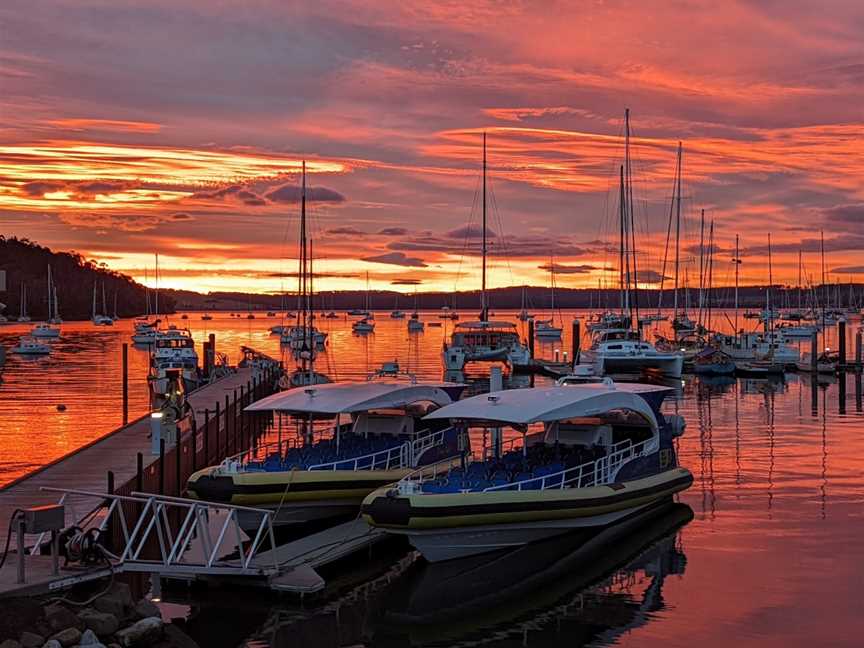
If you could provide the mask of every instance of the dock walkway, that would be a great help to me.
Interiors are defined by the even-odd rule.
[[[40,490],[44,487],[63,489],[77,489],[101,492],[106,492],[108,470],[113,472],[115,484],[119,487],[134,480],[137,474],[137,454],[142,453],[145,471],[159,462],[159,455],[151,454],[149,413],[71,453],[0,488],[0,547],[4,546],[10,517],[17,508],[24,508],[57,502],[57,494]],[[242,368],[188,394],[187,399],[192,406],[198,428],[205,422],[205,408],[212,413],[219,404],[227,403],[226,396],[246,387],[252,379],[252,368]],[[86,512],[67,505],[66,516],[67,525],[75,522]],[[228,426],[226,421],[220,427]]]

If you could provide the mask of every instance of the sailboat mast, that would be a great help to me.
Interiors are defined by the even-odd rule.
[[[159,273],[158,256],[158,252],[155,255],[155,288],[154,303],[155,317],[158,318],[159,314]]]
[[[626,299],[625,280],[625,202],[624,175],[624,166],[622,165],[620,169],[619,208],[619,277],[620,302],[621,316],[623,316],[627,307]]]
[[[734,292],[735,308],[735,334],[737,339],[738,329],[739,301],[739,269],[742,262],[740,258],[739,249],[739,235],[736,234],[735,243],[735,256],[733,260],[735,267],[735,288]]]
[[[481,313],[480,319],[485,322],[488,318],[488,313],[486,293],[487,233],[487,189],[486,182],[487,165],[486,142],[486,134],[484,130],[483,137],[482,183],[482,269],[481,292]]]
[[[798,307],[799,315],[801,314],[802,304],[802,251],[799,247],[798,264]]]
[[[673,319],[677,319],[678,315],[679,268],[680,266],[680,240],[681,218],[681,186],[682,164],[683,147],[681,142],[679,142],[676,169],[676,185],[675,192],[676,214],[676,230],[675,253],[674,288],[674,308]]]
[[[629,308],[628,316],[629,327],[633,326],[632,317],[634,309],[638,326],[639,312],[638,289],[637,253],[635,239],[635,216],[633,192],[632,164],[630,150],[630,115],[629,108],[625,108],[625,192],[627,209],[625,213],[628,219],[629,234],[628,238],[629,252],[627,257],[628,277],[628,302]],[[632,286],[632,296],[629,294]]]
[[[828,288],[826,280],[825,254],[824,245],[824,231],[820,230],[821,267],[821,277],[823,288],[824,297],[822,305],[822,323],[824,328],[825,320],[825,310],[828,300]]]
[[[768,260],[769,282],[766,292],[766,307],[765,328],[766,332],[773,329],[773,321],[771,301],[771,290],[773,283],[772,256],[771,253],[771,235],[769,231],[768,236]]]

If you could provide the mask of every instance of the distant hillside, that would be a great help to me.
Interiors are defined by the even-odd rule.
[[[287,309],[296,309],[296,297],[293,293],[286,296],[222,292],[203,294],[187,291],[165,290],[166,294],[174,298],[178,309],[199,310],[278,310],[283,300]],[[555,288],[555,308],[617,308],[621,300],[616,290],[579,289]],[[480,291],[453,292],[418,292],[418,304],[420,309],[437,309],[443,306],[465,310],[480,309]],[[325,291],[315,294],[315,307],[320,310],[344,310],[363,307],[366,297],[364,291]],[[370,305],[373,310],[390,310],[396,308],[407,311],[413,308],[414,296],[392,291],[372,291],[369,296]],[[523,287],[516,286],[489,290],[489,302],[492,309],[519,309],[522,305]],[[766,286],[745,286],[739,288],[739,303],[742,308],[763,308],[766,300]],[[528,308],[542,309],[551,307],[551,292],[549,287],[525,287],[525,299]],[[776,307],[797,306],[799,292],[794,288],[775,286],[772,290],[772,301]],[[732,307],[734,303],[733,289],[729,287],[712,289],[708,298],[712,307]],[[639,308],[657,309],[659,290],[640,290],[638,296]],[[849,300],[850,285],[830,286],[831,303],[846,306]],[[698,304],[698,290],[690,288],[688,296],[683,289],[679,291],[679,304],[694,307]],[[852,284],[853,304],[864,303],[864,285]],[[663,308],[672,308],[674,291],[666,289],[663,295]],[[802,291],[802,303],[808,304],[809,291]],[[818,287],[816,292],[822,300],[825,291]]]
[[[6,305],[3,315],[11,319],[19,317],[22,290],[25,285],[27,294],[27,312],[33,320],[45,319],[47,312],[47,266],[51,265],[57,292],[60,316],[66,320],[82,320],[91,318],[93,287],[97,287],[98,301],[98,311],[102,311],[102,288],[104,284],[108,315],[114,314],[114,302],[116,294],[117,314],[121,317],[129,317],[141,314],[145,311],[145,288],[127,276],[85,259],[79,254],[72,252],[55,252],[26,239],[0,237],[0,270],[6,270],[6,293],[0,292],[0,301]],[[174,299],[168,295],[160,298],[160,312],[174,312]]]

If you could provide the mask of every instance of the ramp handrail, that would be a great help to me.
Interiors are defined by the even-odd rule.
[[[134,492],[129,495],[108,494],[82,490],[42,487],[42,491],[97,498],[104,502],[110,501],[98,524],[90,527],[104,532],[113,518],[118,520],[123,544],[112,557],[122,564],[125,571],[154,571],[158,572],[253,574],[261,573],[262,569],[252,563],[266,535],[272,546],[276,546],[272,522],[272,514],[269,510],[148,493]],[[243,531],[238,518],[238,512],[261,514],[261,519],[248,547],[244,547]],[[223,511],[228,512],[215,539],[208,523],[211,515]],[[231,550],[225,540],[230,531],[236,538],[236,549],[239,554],[239,561],[219,558]],[[122,503],[132,503],[142,506],[132,529]],[[155,536],[158,546],[158,559],[141,558],[145,548]],[[187,555],[196,543],[205,560],[197,562],[190,560]],[[178,513],[179,523],[174,534],[169,516]],[[274,561],[272,571],[279,571],[279,565]]]

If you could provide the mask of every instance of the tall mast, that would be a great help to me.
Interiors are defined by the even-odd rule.
[[[799,315],[801,314],[802,304],[802,251],[799,247],[798,264],[798,307]]]
[[[159,312],[159,286],[158,279],[159,281],[158,251],[155,255],[155,290],[154,301],[155,317],[158,318]]]
[[[825,313],[825,309],[827,305],[828,297],[828,288],[826,280],[825,254],[824,245],[824,231],[820,230],[821,265],[821,279],[823,287],[824,298],[822,304],[822,323],[824,328]]]
[[[675,253],[674,290],[674,307],[673,320],[678,318],[679,267],[680,261],[680,238],[681,216],[681,187],[682,161],[683,149],[682,144],[679,140],[676,169],[676,183],[675,192],[676,214],[676,230]]]
[[[735,255],[733,259],[735,266],[735,288],[734,292],[735,310],[735,334],[737,339],[738,329],[739,293],[738,294],[739,282],[739,268],[742,262],[740,258],[739,249],[739,235],[736,233],[735,244]]]
[[[629,229],[628,244],[629,248],[627,259],[628,277],[628,303],[629,307],[628,318],[628,328],[633,326],[632,319],[634,308],[638,325],[638,285],[637,258],[635,240],[635,223],[632,181],[632,165],[630,151],[630,115],[629,108],[625,108],[625,181],[626,211],[627,221],[626,225]],[[632,297],[629,293],[632,286]]]
[[[482,183],[482,272],[481,295],[481,310],[480,319],[485,322],[488,318],[488,312],[486,294],[486,271],[487,249],[487,195],[486,178],[487,168],[486,145],[486,134],[484,130],[483,137]]]
[[[625,214],[625,204],[626,200],[625,196],[624,179],[624,165],[620,166],[619,211],[619,280],[620,300],[621,316],[623,317],[625,311],[628,307],[627,303],[625,283]]]
[[[704,305],[704,289],[706,265],[705,252],[705,218],[704,209],[702,209],[700,220],[700,259],[699,282],[698,313],[698,318],[699,324],[702,324]]]
[[[772,258],[771,251],[771,235],[769,231],[768,236],[768,259],[769,283],[766,292],[766,312],[765,323],[766,331],[773,329],[773,321],[771,301],[771,290],[773,283]]]

